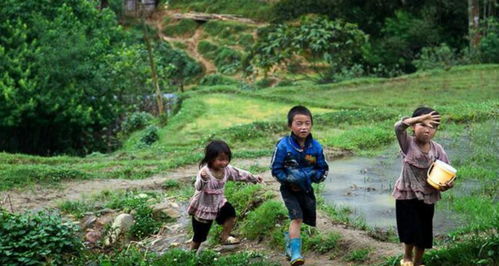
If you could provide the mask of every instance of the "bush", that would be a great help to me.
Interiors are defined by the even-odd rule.
[[[475,235],[469,240],[454,244],[449,247],[429,251],[424,256],[424,262],[428,265],[462,265],[464,261],[466,265],[497,265],[499,262],[499,236],[496,232],[491,235],[485,236],[478,237],[480,236]]]
[[[456,52],[452,49],[446,44],[442,43],[437,47],[424,47],[421,52],[419,58],[413,61],[414,66],[416,67],[418,71],[424,70],[428,70],[437,68],[448,69],[457,64]]]
[[[158,129],[156,126],[152,125],[145,129],[140,139],[140,143],[144,144],[149,146],[158,140],[159,140]]]
[[[0,210],[0,264],[5,265],[22,265],[45,264],[62,264],[72,257],[78,254],[83,247],[82,243],[77,234],[78,230],[76,225],[63,221],[59,214],[45,212],[17,214],[8,213],[4,210]]]
[[[214,59],[214,62],[219,72],[225,74],[235,74],[241,67],[241,63],[242,57],[240,53],[230,48],[226,47],[221,47],[216,51],[216,55]]]
[[[479,46],[480,56],[482,64],[483,63],[499,63],[499,32],[491,32],[481,39]]]
[[[136,130],[141,129],[149,125],[153,118],[154,117],[150,114],[146,112],[135,112],[126,117],[126,119],[122,122],[121,126],[122,130],[123,133],[128,134]]]

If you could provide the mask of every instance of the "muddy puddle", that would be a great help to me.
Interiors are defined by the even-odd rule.
[[[373,157],[347,157],[329,162],[331,170],[322,193],[326,203],[340,207],[348,207],[352,212],[350,217],[363,219],[368,226],[386,229],[396,228],[395,213],[395,201],[391,195],[395,181],[400,174],[402,165],[398,145],[394,142],[381,156]],[[460,226],[460,218],[451,211],[444,200],[438,202],[434,218],[434,234],[444,234]],[[479,182],[468,181],[457,184],[454,190],[460,194],[468,194],[479,186]],[[448,145],[446,149],[450,159],[464,148],[460,145]],[[436,141],[445,145],[445,139]]]

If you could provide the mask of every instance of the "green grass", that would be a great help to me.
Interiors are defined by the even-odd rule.
[[[186,0],[174,0],[169,2],[169,3],[173,9],[178,9],[202,12],[224,14],[233,14],[261,21],[265,21],[268,20],[271,13],[272,4],[264,1],[240,0],[222,0],[214,1],[196,0],[192,1]],[[240,7],[244,6],[244,8]]]
[[[349,253],[345,256],[345,260],[347,261],[354,262],[363,262],[367,260],[370,251],[367,249],[357,249],[359,250],[354,250]]]
[[[198,26],[198,23],[193,20],[187,19],[181,19],[180,21],[174,24],[169,24],[164,27],[163,31],[165,35],[175,37],[179,36],[188,37],[192,36],[196,30]]]

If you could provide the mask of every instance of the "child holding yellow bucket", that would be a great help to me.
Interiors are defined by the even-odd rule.
[[[433,227],[432,223],[434,212],[434,205],[440,198],[440,191],[445,191],[453,186],[452,181],[442,184],[436,189],[427,182],[427,172],[437,159],[444,165],[449,163],[447,155],[441,145],[432,140],[440,123],[440,114],[429,107],[419,107],[413,113],[412,117],[406,117],[395,124],[395,131],[401,151],[403,162],[402,171],[394,186],[393,195],[396,200],[396,216],[399,239],[404,245],[405,252],[400,264],[404,266],[421,265],[424,252],[426,248],[432,248],[433,236]],[[411,127],[414,135],[408,135],[406,129]]]

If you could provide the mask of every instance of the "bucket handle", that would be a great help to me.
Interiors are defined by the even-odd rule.
[[[433,168],[433,167],[435,163],[435,160],[430,166],[428,169],[427,174],[427,178],[431,177],[430,176],[430,173]]]

